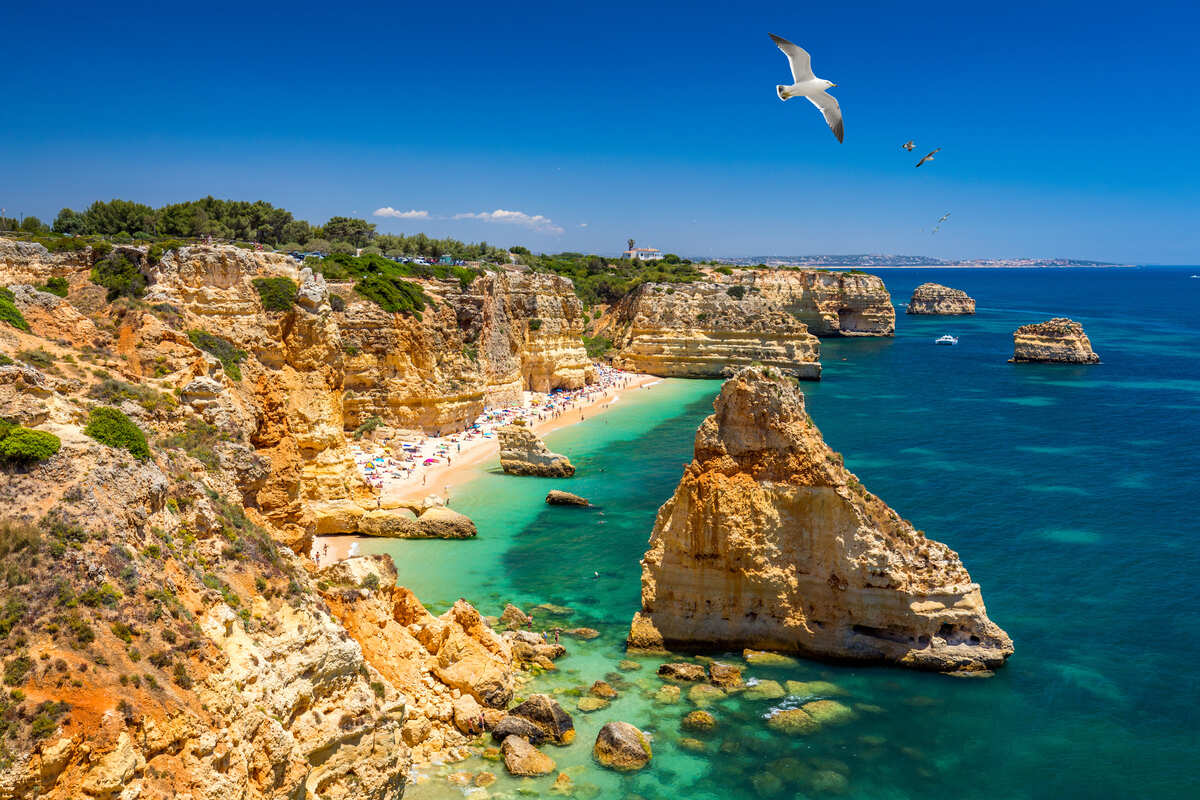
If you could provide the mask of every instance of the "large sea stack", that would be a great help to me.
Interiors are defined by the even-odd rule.
[[[922,284],[915,289],[906,310],[908,315],[975,315],[975,300],[963,291],[932,282]]]
[[[1045,322],[1023,325],[1014,332],[1014,355],[1010,362],[1017,363],[1051,363],[1096,364],[1100,362],[1099,356],[1094,352],[1081,324],[1067,318],[1054,318]]]
[[[728,649],[748,647],[830,658],[889,663],[935,671],[975,671],[1000,666],[1014,650],[1009,636],[988,619],[980,591],[952,549],[929,539],[861,485],[826,444],[805,411],[804,397],[793,384],[773,371],[751,367],[727,381],[695,438],[695,455],[672,498],[660,509],[643,564],[642,610],[634,617],[628,643],[637,648]]]

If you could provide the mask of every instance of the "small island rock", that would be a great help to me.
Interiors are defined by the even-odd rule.
[[[651,759],[652,753],[650,744],[644,733],[634,726],[626,722],[614,721],[603,726],[597,736],[592,755],[602,766],[619,771],[633,771],[645,767]]]
[[[968,296],[964,291],[931,282],[921,284],[915,289],[906,310],[907,315],[975,315],[975,300]]]
[[[579,506],[586,507],[591,505],[587,499],[572,493],[559,490],[551,490],[547,495],[545,500],[546,504],[555,505]]]
[[[1014,354],[1009,363],[1053,363],[1096,364],[1100,362],[1099,356],[1094,352],[1081,324],[1067,318],[1054,318],[1045,322],[1029,324],[1019,327],[1014,333]]]
[[[496,432],[499,440],[501,468],[508,474],[546,477],[572,477],[575,473],[575,468],[565,456],[553,453],[549,450],[541,439],[528,427],[524,425],[511,424],[497,428]]]

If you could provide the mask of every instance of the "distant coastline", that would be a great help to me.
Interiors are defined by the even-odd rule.
[[[1138,265],[1069,258],[1034,258],[978,259],[952,261],[931,257],[888,254],[848,254],[840,255],[763,256],[729,258],[715,258],[714,262],[736,266],[765,266],[769,268],[788,267],[831,269],[922,268],[1036,268],[1059,267],[1130,267]]]

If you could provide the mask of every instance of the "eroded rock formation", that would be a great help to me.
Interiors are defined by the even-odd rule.
[[[820,378],[819,342],[802,323],[765,298],[761,292],[738,285],[697,283],[689,284],[643,284],[617,303],[605,328],[619,352],[613,363],[621,368],[663,376],[711,378],[731,374],[731,370],[756,363],[772,366],[799,378],[816,380]]]
[[[192,246],[168,251],[153,263],[144,249],[117,248],[147,276],[146,304],[112,311],[112,341],[75,307],[107,316],[103,289],[89,282],[93,251],[52,255],[39,245],[0,239],[0,285],[43,284],[50,277],[66,277],[71,288],[68,300],[22,288],[17,299],[36,335],[114,351],[101,365],[127,381],[147,382],[168,393],[176,390],[203,419],[249,443],[269,467],[269,475],[248,498],[297,550],[305,550],[313,533],[353,532],[427,535],[400,514],[381,509],[353,463],[346,434],[374,416],[393,428],[418,429],[435,434],[461,429],[490,405],[517,403],[523,391],[580,387],[595,377],[579,336],[583,330],[582,307],[568,280],[554,275],[489,271],[465,287],[457,281],[422,281],[422,288],[432,300],[421,315],[391,314],[353,293],[353,284],[327,282],[284,255],[226,246]],[[295,305],[287,312],[266,312],[252,281],[261,277],[287,277],[299,286]],[[229,366],[193,343],[196,332],[220,337]],[[344,311],[332,311],[331,293],[345,299]]]
[[[1014,332],[1014,355],[1010,362],[1017,363],[1056,363],[1095,364],[1100,363],[1100,358],[1093,350],[1081,324],[1067,318],[1054,318],[1045,322],[1023,325]]]
[[[766,270],[737,270],[725,280],[758,290],[768,300],[806,325],[810,332],[818,336],[892,336],[895,328],[895,312],[890,295],[880,277],[854,270],[841,271],[770,269]]]
[[[914,291],[906,310],[907,315],[971,315],[975,313],[975,301],[963,291],[932,282],[927,282],[918,286]]]
[[[1013,652],[1010,638],[987,617],[980,591],[953,550],[923,535],[860,484],[825,443],[806,413],[803,395],[788,381],[751,367],[727,381],[696,436],[694,457],[672,498],[660,509],[643,564],[642,610],[634,617],[629,640],[632,647],[731,648],[752,647],[823,657],[892,663],[936,671],[980,670],[1000,665]]]
[[[500,448],[500,463],[503,470],[507,473],[515,475],[550,477],[572,477],[576,470],[567,457],[550,451],[542,440],[527,425],[509,424],[496,429]]]

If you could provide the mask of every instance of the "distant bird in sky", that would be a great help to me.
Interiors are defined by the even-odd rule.
[[[934,160],[934,155],[942,149],[941,147],[938,147],[920,159],[920,160],[916,165],[918,168],[924,164],[925,162]]]
[[[902,145],[902,148],[910,152],[915,148],[915,144],[913,140],[910,140]]]
[[[837,85],[827,80],[816,78],[811,67],[811,58],[808,52],[793,43],[774,34],[769,34],[770,37],[787,57],[789,61],[794,82],[791,86],[777,85],[777,94],[783,102],[792,97],[806,97],[821,111],[826,121],[839,143],[843,142],[844,130],[842,114],[836,99],[825,91]]]
[[[932,229],[931,234],[936,234],[940,228],[941,224],[948,219],[952,212],[946,212],[937,222],[934,228]]]

